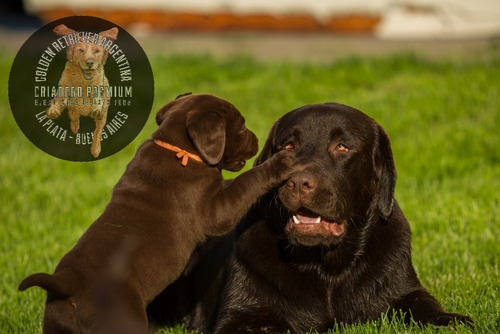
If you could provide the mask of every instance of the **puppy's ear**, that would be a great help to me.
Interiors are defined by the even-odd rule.
[[[275,130],[277,122],[275,122],[270,131],[268,138],[265,143],[260,153],[254,161],[254,166],[260,165],[270,158],[275,153],[274,150],[274,146]]]
[[[163,121],[167,112],[170,108],[171,107],[171,103],[167,103],[167,104],[160,108],[155,117],[155,118],[157,125],[161,125],[161,124]]]
[[[186,121],[186,127],[188,135],[203,158],[210,165],[215,165],[219,163],[222,158],[224,152],[226,140],[226,122],[224,117],[219,113],[215,111],[203,111],[196,109],[189,111]]]
[[[397,175],[394,161],[389,139],[387,134],[381,126],[377,125],[378,138],[374,152],[374,170],[379,179],[377,191],[377,208],[382,218],[385,219],[389,218],[392,214],[394,202],[394,194]]]
[[[108,30],[104,31],[103,31],[99,33],[100,36],[105,37],[108,39],[116,40],[118,36],[118,31],[119,31],[117,27],[114,27]]]
[[[57,34],[55,35],[62,36],[67,35],[73,33],[77,32],[76,31],[67,27],[66,25],[62,24],[61,24],[57,26],[52,30]]]
[[[39,273],[33,274],[25,278],[20,284],[18,288],[19,291],[23,291],[30,287],[38,286],[55,295],[60,298],[66,298],[72,295],[72,284],[78,281],[74,276],[72,272],[66,271],[64,270],[52,275],[44,273]]]
[[[192,92],[188,92],[181,94],[176,97],[176,99],[177,99],[187,96],[192,95]]]
[[[157,125],[161,125],[161,124],[165,118],[166,115],[173,105],[177,104],[179,99],[183,97],[191,95],[191,91],[177,96],[174,100],[169,102],[162,107],[160,109],[157,113],[155,118]]]

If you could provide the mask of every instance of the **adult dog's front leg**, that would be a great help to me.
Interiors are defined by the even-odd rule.
[[[473,321],[470,317],[458,314],[445,312],[445,311],[437,300],[429,293],[425,289],[414,291],[404,297],[401,301],[398,307],[404,311],[408,311],[415,321],[424,324],[433,324],[439,326],[446,326],[451,324],[454,322],[458,322],[463,324],[472,325]]]
[[[219,324],[213,333],[218,334],[249,333],[257,334],[260,333],[265,334],[287,333],[287,330],[290,329],[290,325],[286,323],[283,319],[272,314],[270,314],[269,310],[264,310],[260,311],[256,310],[252,313],[246,313],[235,311],[229,311],[227,315],[224,316],[224,318],[219,320]]]
[[[57,98],[51,101],[51,105],[46,111],[47,116],[52,119],[54,119],[58,118],[61,114],[65,107],[63,103],[61,103],[61,99],[57,99]]]
[[[95,120],[96,127],[93,136],[93,140],[91,148],[91,153],[95,159],[98,157],[101,151],[101,140],[103,129],[105,125],[106,121],[106,120],[105,116],[104,118],[98,119]]]
[[[237,177],[216,196],[209,207],[207,217],[211,217],[209,224],[207,235],[222,235],[229,232],[258,198],[287,179],[291,174],[294,157],[292,152],[283,151],[276,154],[270,159],[264,163],[253,168]]]
[[[71,108],[68,110],[68,114],[70,119],[70,127],[73,133],[75,134],[78,132],[80,123],[79,121],[80,119],[80,112]]]

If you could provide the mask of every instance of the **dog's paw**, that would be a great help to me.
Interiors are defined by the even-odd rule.
[[[100,120],[102,119],[104,115],[104,111],[102,106],[95,106],[94,108],[93,106],[89,114],[90,117],[96,120]],[[102,102],[100,103],[104,103],[106,102]],[[102,99],[103,101],[105,100],[103,99]]]
[[[473,326],[473,321],[470,317],[458,314],[452,313],[440,313],[429,320],[429,323],[439,326],[447,326],[452,325],[456,323],[469,326]]]
[[[271,157],[268,161],[271,167],[273,175],[279,182],[283,181],[287,179],[291,176],[292,171],[295,160],[295,154],[290,151],[283,150],[277,153]]]
[[[79,119],[75,119],[77,120],[71,120],[70,125],[70,127],[73,133],[76,134],[77,134],[77,133],[79,129],[80,123],[79,124]]]
[[[51,105],[46,111],[47,116],[51,119],[53,119],[57,118],[61,115],[61,111],[59,107],[59,106],[55,105]]]
[[[91,153],[94,158],[97,158],[99,155],[101,151],[101,145],[99,140],[95,140],[92,144],[91,149]]]

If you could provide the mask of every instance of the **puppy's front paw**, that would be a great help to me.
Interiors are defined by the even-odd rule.
[[[290,151],[283,150],[277,153],[270,158],[268,162],[272,171],[272,175],[280,182],[285,180],[289,178],[292,172],[293,167],[295,160],[295,154]]]

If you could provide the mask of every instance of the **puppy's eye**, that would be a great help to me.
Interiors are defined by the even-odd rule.
[[[283,149],[287,150],[291,150],[295,148],[295,147],[293,143],[285,143],[287,144],[283,145]]]
[[[349,150],[349,148],[343,144],[338,144],[335,149],[336,151],[343,152],[348,152]]]
[[[84,53],[84,49],[83,48],[79,48],[78,50],[80,53]]]

